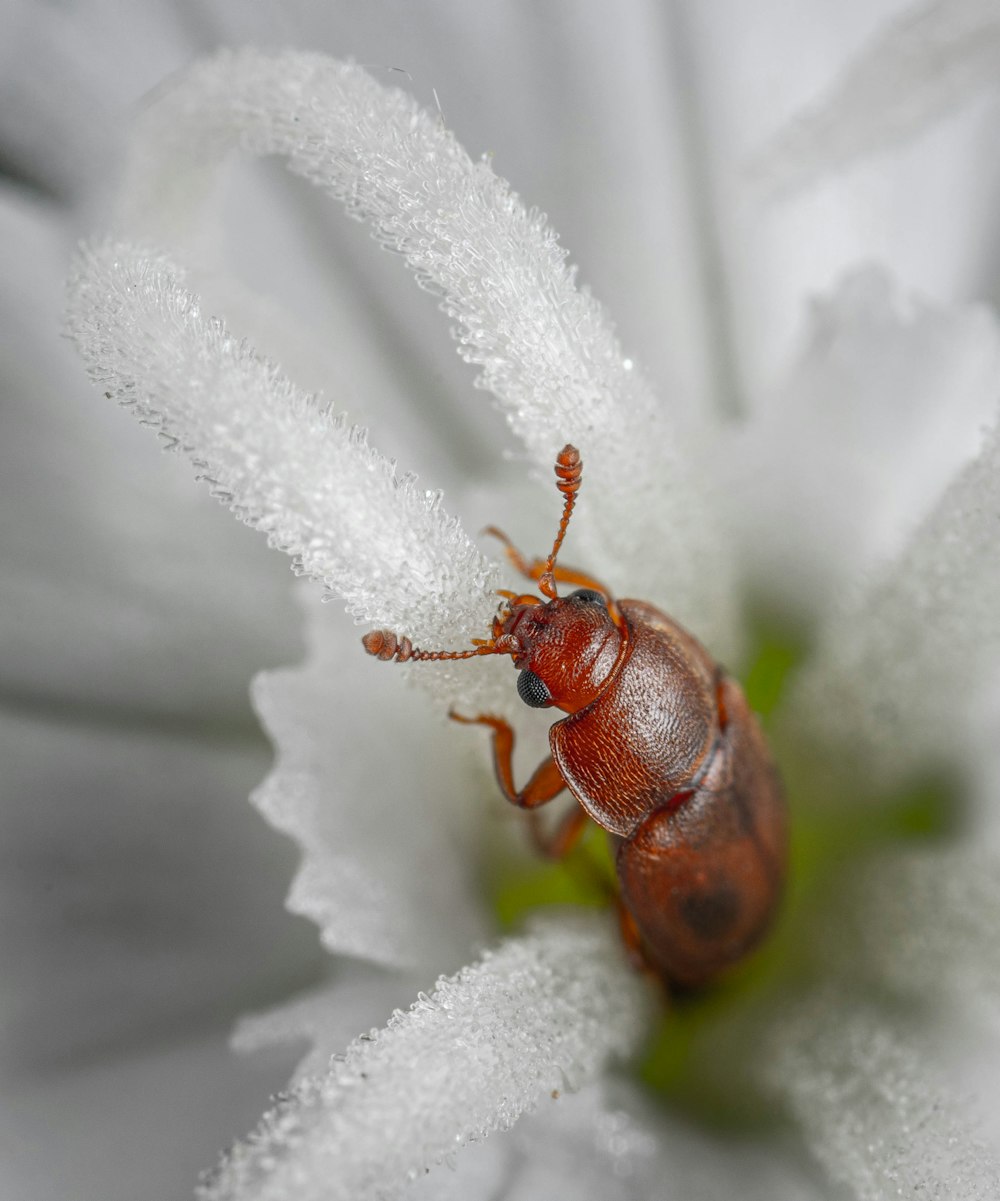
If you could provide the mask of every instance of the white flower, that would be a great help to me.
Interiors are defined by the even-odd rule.
[[[885,788],[942,746],[953,761],[983,765],[968,715],[984,714],[984,702],[968,705],[980,660],[988,652],[989,562],[971,550],[990,528],[975,506],[984,504],[992,446],[945,492],[950,475],[975,449],[975,428],[993,407],[997,336],[988,318],[950,315],[929,305],[905,313],[882,276],[856,275],[814,318],[814,339],[784,397],[807,393],[821,419],[828,399],[852,400],[854,424],[866,419],[863,386],[885,392],[890,431],[913,396],[933,415],[942,388],[956,419],[908,445],[894,437],[892,471],[866,466],[830,418],[820,446],[780,399],[740,434],[716,434],[689,418],[670,430],[597,309],[575,298],[542,226],[521,217],[485,167],[471,167],[433,120],[402,127],[371,116],[390,100],[349,70],[346,101],[356,100],[345,162],[324,139],[332,132],[324,82],[335,68],[288,58],[220,60],[151,111],[123,220],[126,235],[167,246],[186,269],[132,241],[92,248],[77,285],[76,329],[107,388],[165,417],[238,510],[346,598],[356,613],[434,642],[464,640],[489,615],[491,569],[452,523],[412,486],[396,488],[375,453],[364,450],[215,317],[223,313],[237,332],[255,329],[276,358],[295,364],[297,352],[271,316],[207,271],[189,241],[182,201],[192,199],[200,154],[214,154],[235,128],[251,149],[292,148],[302,171],[333,167],[348,199],[377,214],[384,237],[402,242],[449,296],[470,355],[509,406],[509,414],[538,471],[567,436],[590,449],[576,558],[620,587],[663,602],[730,657],[737,643],[727,575],[736,562],[707,524],[713,506],[747,548],[745,573],[774,594],[782,538],[795,539],[800,579],[777,578],[802,609],[820,614],[834,562],[845,600],[777,733],[803,804],[822,818],[821,756],[847,749]],[[292,895],[333,951],[378,961],[396,976],[342,967],[329,989],[245,1030],[243,1038],[310,1030],[320,1050],[342,1042],[345,1004],[370,1015],[406,982],[454,968],[485,935],[471,871],[484,818],[482,776],[442,782],[459,741],[359,655],[354,633],[312,614],[307,667],[263,682],[257,701],[282,751],[279,766],[258,798],[272,818],[300,840],[307,852]],[[633,1045],[644,1004],[635,980],[615,962],[615,941],[592,925],[540,927],[350,1054],[325,1077],[314,1053],[312,1075],[267,1123],[265,1140],[237,1154],[209,1191],[282,1195],[391,1188],[409,1170],[439,1158],[450,1130],[463,1139],[505,1125],[552,1087],[552,1071],[589,1073],[611,1052]],[[833,1177],[848,1181],[861,1196],[880,1196],[891,1182],[953,1189],[950,1195],[990,1195],[993,1168],[938,1087],[919,1030],[888,1021],[878,992],[992,982],[982,927],[967,922],[992,902],[981,864],[900,858],[841,889],[837,914],[861,929],[846,941],[839,926],[815,947],[829,961],[719,1026],[720,1047],[702,1061],[745,1098],[771,1092],[799,1125]],[[574,1194],[606,1195],[623,1173],[630,1196],[657,1191],[666,1172],[679,1189],[727,1196],[735,1182],[764,1196],[807,1187],[714,1147],[712,1180],[695,1141],[641,1115],[636,1097],[599,1101],[588,1093],[523,1127],[513,1141],[487,1143],[481,1191],[507,1179],[509,1196],[543,1189],[587,1163]],[[522,980],[510,1006],[490,1009],[485,1042],[472,1026],[452,1104],[415,1107],[405,1084],[431,1086],[441,1012],[474,1024],[499,980]],[[515,512],[524,468],[491,502],[451,489],[456,504],[501,521],[526,546],[544,545],[551,522]],[[467,702],[493,706],[504,665],[467,665],[420,681]],[[887,902],[900,888],[920,889],[925,921],[909,932]],[[357,760],[357,725],[330,716],[347,703],[370,712],[372,754]],[[858,501],[830,512],[830,478]],[[594,1000],[619,987],[614,1022]],[[400,140],[360,161],[380,131]],[[925,638],[928,622],[947,623],[944,645]],[[905,487],[915,471],[930,479],[915,497]],[[899,555],[923,509],[931,519]],[[872,802],[872,825],[892,825]]]

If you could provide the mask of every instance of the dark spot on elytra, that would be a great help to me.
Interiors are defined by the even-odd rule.
[[[680,898],[678,907],[682,918],[692,931],[701,939],[709,941],[723,937],[731,928],[738,918],[740,905],[738,896],[732,888],[722,886],[710,891],[692,892]]]

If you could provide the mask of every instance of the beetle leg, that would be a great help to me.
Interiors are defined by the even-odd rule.
[[[632,914],[625,905],[620,895],[615,893],[615,904],[621,937],[630,963],[634,969],[648,975],[656,976],[657,974],[645,951],[639,929]]]
[[[716,695],[719,727],[724,733],[729,723],[729,716],[726,701],[726,694],[731,685],[729,680],[721,669],[717,669],[716,676]]]
[[[539,815],[533,812],[529,813],[530,832],[535,846],[539,853],[549,859],[558,860],[564,858],[577,844],[585,829],[588,819],[586,812],[576,804],[573,809],[561,818],[553,830],[546,830],[543,826]]]
[[[591,818],[577,804],[556,823],[554,829],[546,830],[541,823],[540,813],[529,811],[527,815],[531,836],[536,850],[543,856],[554,861],[565,860],[564,867],[577,881],[578,885],[586,892],[604,899],[609,906],[613,904],[619,912],[624,909],[617,887],[601,863],[586,851],[571,856]]]
[[[515,737],[513,728],[504,719],[490,715],[481,715],[469,718],[452,711],[448,714],[453,720],[466,724],[481,724],[490,727],[493,732],[493,749],[495,773],[501,790],[508,801],[519,808],[533,809],[553,799],[567,786],[551,757],[547,757],[536,769],[523,789],[517,790],[513,781],[512,755]]]
[[[495,537],[503,544],[506,556],[516,570],[528,579],[537,583],[546,571],[547,561],[539,558],[529,561],[512,543],[506,535],[496,527],[490,526],[483,530],[484,534]],[[610,593],[606,586],[588,575],[556,564],[551,570],[552,577],[556,582],[570,584],[580,588],[589,588],[609,598]]]
[[[502,543],[507,558],[518,572],[530,580],[538,580],[545,569],[544,560],[536,559],[529,563],[525,557],[513,544],[506,534],[495,526],[488,526],[481,532],[485,535],[492,536]]]

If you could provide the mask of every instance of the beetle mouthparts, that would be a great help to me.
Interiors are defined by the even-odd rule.
[[[509,634],[501,634],[493,643],[493,649],[496,653],[516,655],[521,652],[522,648],[520,643],[516,636],[508,633]]]

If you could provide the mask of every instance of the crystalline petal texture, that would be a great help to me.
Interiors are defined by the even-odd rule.
[[[70,328],[94,381],[191,457],[216,492],[245,521],[265,532],[271,544],[292,554],[298,571],[321,581],[360,618],[404,629],[430,642],[444,642],[484,628],[495,607],[494,574],[456,522],[443,512],[437,495],[418,490],[412,478],[397,476],[391,463],[367,445],[364,435],[334,416],[320,398],[301,392],[280,370],[231,334],[220,320],[202,312],[198,299],[186,288],[184,273],[163,257],[127,244],[106,242],[84,251],[70,284]]]
[[[481,370],[476,383],[493,394],[539,469],[548,475],[553,455],[567,440],[579,445],[585,456],[588,481],[578,533],[591,569],[627,584],[633,595],[661,595],[669,585],[672,611],[723,654],[731,653],[735,625],[731,571],[677,431],[633,361],[625,356],[609,317],[595,298],[578,284],[546,216],[527,207],[485,160],[473,161],[441,122],[402,91],[384,87],[356,65],[302,52],[270,55],[247,50],[197,63],[140,121],[120,218],[123,227],[163,245],[191,243],[198,213],[219,164],[230,150],[283,158],[289,168],[341,201],[351,215],[370,224],[376,241],[402,255],[420,285],[439,296],[464,358]]]
[[[385,1028],[356,1040],[324,1076],[308,1078],[271,1110],[246,1142],[236,1145],[201,1190],[201,1201],[333,1201],[385,1197],[463,1145],[505,1129],[552,1092],[577,1087],[603,1067],[610,1057],[630,1053],[643,1035],[649,998],[641,979],[625,970],[615,933],[606,922],[576,913],[538,921],[526,936],[509,941],[454,977],[440,980],[430,997],[422,997],[406,1014],[398,1010]]]

